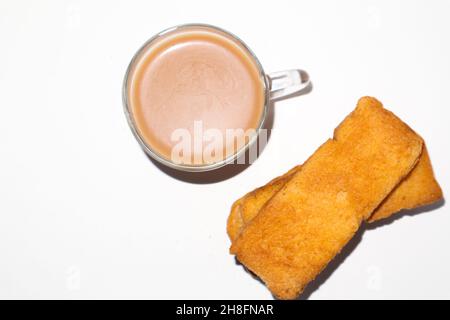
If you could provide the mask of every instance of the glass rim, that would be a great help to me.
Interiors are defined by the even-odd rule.
[[[163,30],[150,38],[136,51],[127,67],[123,81],[122,90],[122,102],[126,118],[129,126],[134,136],[147,155],[158,162],[170,168],[182,171],[191,172],[201,172],[214,170],[222,167],[231,164],[245,154],[252,145],[256,142],[265,123],[268,112],[270,97],[269,83],[265,72],[259,60],[250,48],[238,37],[232,33],[219,27],[208,24],[200,23],[189,23],[174,26]],[[172,161],[161,155],[145,141],[137,129],[132,112],[130,108],[128,87],[129,88],[130,73],[131,73],[142,52],[153,42],[166,34],[182,29],[193,27],[207,28],[221,32],[229,36],[245,49],[253,60],[259,72],[259,76],[263,86],[264,94],[264,104],[258,126],[255,130],[255,134],[252,135],[245,145],[231,155],[217,162],[197,165],[193,164],[179,164]]]

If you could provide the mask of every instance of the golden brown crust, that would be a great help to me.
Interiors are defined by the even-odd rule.
[[[422,139],[390,112],[382,108],[381,104],[374,98],[364,97],[358,103],[357,107],[335,131],[335,138],[324,143],[303,166],[264,206],[239,235],[229,250],[248,268],[256,274],[264,281],[275,296],[284,299],[295,298],[311,280],[315,278],[353,236],[363,220],[367,219],[399,182],[412,170],[422,151]]]

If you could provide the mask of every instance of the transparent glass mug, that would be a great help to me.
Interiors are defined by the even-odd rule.
[[[265,73],[259,61],[255,55],[247,45],[243,41],[233,34],[220,28],[211,25],[203,24],[183,24],[165,30],[157,34],[148,40],[134,55],[126,71],[123,84],[123,104],[126,117],[133,134],[142,148],[148,156],[160,163],[168,167],[182,171],[193,172],[202,172],[217,169],[234,162],[244,154],[256,141],[260,133],[264,126],[269,113],[269,109],[273,102],[288,97],[293,96],[309,87],[310,81],[306,72],[301,70],[295,69],[282,71],[271,73]],[[130,85],[130,75],[141,57],[152,44],[155,41],[161,37],[173,32],[177,32],[185,28],[191,28],[194,27],[209,29],[215,32],[219,32],[227,36],[241,46],[253,60],[259,71],[260,80],[263,86],[264,94],[264,100],[263,111],[254,135],[251,136],[243,146],[230,155],[217,162],[202,164],[189,164],[177,163],[160,155],[152,146],[147,143],[137,128],[130,105],[129,93]]]

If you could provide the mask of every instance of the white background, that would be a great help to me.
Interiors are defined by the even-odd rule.
[[[450,81],[450,1],[147,1],[2,1],[0,5],[0,298],[7,298],[267,298],[272,298],[268,290],[243,270],[228,253],[229,243],[225,229],[230,206],[235,199],[306,159],[331,134],[333,129],[354,107],[358,98],[364,95],[374,95],[423,136],[427,142],[437,177],[445,193],[449,191]],[[143,42],[164,28],[187,22],[200,22],[214,24],[237,34],[254,50],[267,72],[300,67],[308,71],[314,84],[312,93],[276,104],[272,138],[257,162],[239,174],[218,183],[196,184],[177,179],[156,167],[142,152],[127,126],[121,103],[122,78],[130,58]],[[353,250],[346,250],[343,261],[320,286],[314,285],[310,298],[450,298],[450,218],[447,205],[433,210],[401,218],[388,225],[366,231]]]

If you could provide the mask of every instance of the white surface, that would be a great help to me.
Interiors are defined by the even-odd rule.
[[[1,95],[0,148],[0,298],[271,298],[269,291],[245,272],[228,253],[229,241],[225,232],[226,219],[233,200],[304,160],[331,134],[333,129],[354,107],[358,98],[364,95],[374,95],[421,134],[426,139],[439,182],[447,194],[450,186],[449,116],[450,54],[450,1],[272,1],[268,2],[238,1],[10,1],[0,2],[0,89]],[[255,51],[267,72],[302,67],[310,73],[315,87],[310,94],[277,104],[272,136],[267,147],[256,163],[238,175],[216,184],[191,184],[169,177],[147,159],[132,136],[122,111],[121,88],[123,74],[132,55],[145,40],[166,27],[187,22],[202,22],[217,25],[237,34]],[[362,241],[325,283],[312,294],[310,298],[450,298],[450,231],[448,205],[436,210],[400,219],[387,226],[365,232]]]

